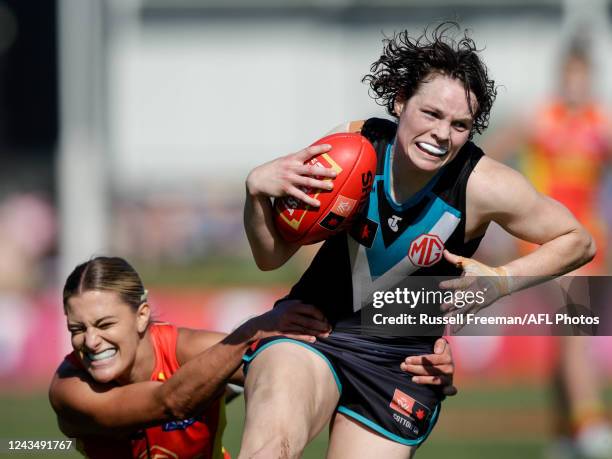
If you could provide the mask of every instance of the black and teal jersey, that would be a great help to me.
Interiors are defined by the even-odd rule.
[[[380,119],[370,119],[363,125],[362,134],[371,141],[376,150],[378,159],[377,170],[367,204],[348,232],[338,234],[325,242],[304,274],[288,295],[321,308],[338,331],[356,332],[358,311],[372,302],[372,292],[392,289],[408,276],[451,276],[460,274],[460,270],[445,260],[441,254],[444,249],[461,256],[471,257],[476,250],[481,238],[465,241],[466,201],[467,180],[483,153],[473,142],[467,142],[452,161],[441,169],[420,191],[403,203],[394,202],[390,192],[390,155],[397,127],[396,123]]]

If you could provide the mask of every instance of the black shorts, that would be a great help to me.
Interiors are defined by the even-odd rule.
[[[430,433],[436,422],[440,411],[440,403],[444,397],[437,386],[420,385],[411,381],[412,375],[401,370],[399,365],[408,355],[419,355],[433,353],[433,340],[425,338],[415,339],[405,339],[401,342],[393,342],[360,335],[333,332],[329,338],[319,339],[313,344],[284,337],[267,338],[259,341],[248,350],[243,358],[245,375],[249,364],[263,349],[280,342],[291,342],[311,350],[325,360],[331,370],[337,384],[340,394],[337,411],[370,428],[386,438],[405,445],[417,446],[423,443]]]

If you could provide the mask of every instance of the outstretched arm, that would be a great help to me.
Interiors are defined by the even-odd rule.
[[[67,436],[80,437],[91,435],[127,435],[139,429],[174,419],[184,419],[203,409],[222,394],[227,381],[240,365],[242,356],[246,349],[253,341],[269,336],[284,334],[305,340],[314,340],[313,336],[327,334],[330,328],[320,311],[313,307],[302,307],[285,310],[275,309],[248,321],[232,333],[185,363],[175,374],[164,383],[149,381],[119,386],[97,383],[84,371],[65,361],[58,369],[51,384],[49,395],[52,406],[56,412],[60,428]],[[189,341],[199,340],[202,344],[202,337],[186,334],[179,341],[179,346],[189,345]],[[206,338],[210,342],[221,335],[212,334]],[[177,354],[187,355],[185,350],[178,349]]]

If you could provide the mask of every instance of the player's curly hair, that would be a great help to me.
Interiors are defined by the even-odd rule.
[[[369,83],[371,94],[378,104],[386,107],[389,114],[397,118],[399,114],[394,112],[394,103],[397,97],[407,100],[417,91],[421,83],[433,74],[442,74],[461,81],[465,86],[468,103],[471,111],[472,107],[470,91],[475,95],[478,104],[476,113],[472,113],[474,121],[470,137],[476,132],[480,134],[488,127],[491,109],[497,93],[494,81],[489,78],[487,68],[481,60],[475,43],[467,34],[466,30],[458,41],[449,33],[453,29],[461,30],[457,22],[443,22],[430,31],[427,27],[419,38],[411,38],[406,30],[384,40],[384,49],[380,58],[371,65],[370,72],[361,81]]]

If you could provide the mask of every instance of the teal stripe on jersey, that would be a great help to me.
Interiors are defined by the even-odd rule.
[[[402,259],[407,256],[410,245],[412,241],[421,235],[430,233],[431,229],[442,220],[444,214],[448,212],[458,218],[462,217],[460,211],[452,207],[432,193],[428,193],[425,199],[429,200],[428,204],[414,223],[407,228],[389,247],[385,247],[382,235],[382,231],[378,231],[371,248],[366,249],[367,257],[371,275],[373,280],[384,274]],[[381,222],[378,210],[378,204],[377,199],[370,199],[370,205],[368,211],[368,218],[382,225],[387,225],[389,222]]]

